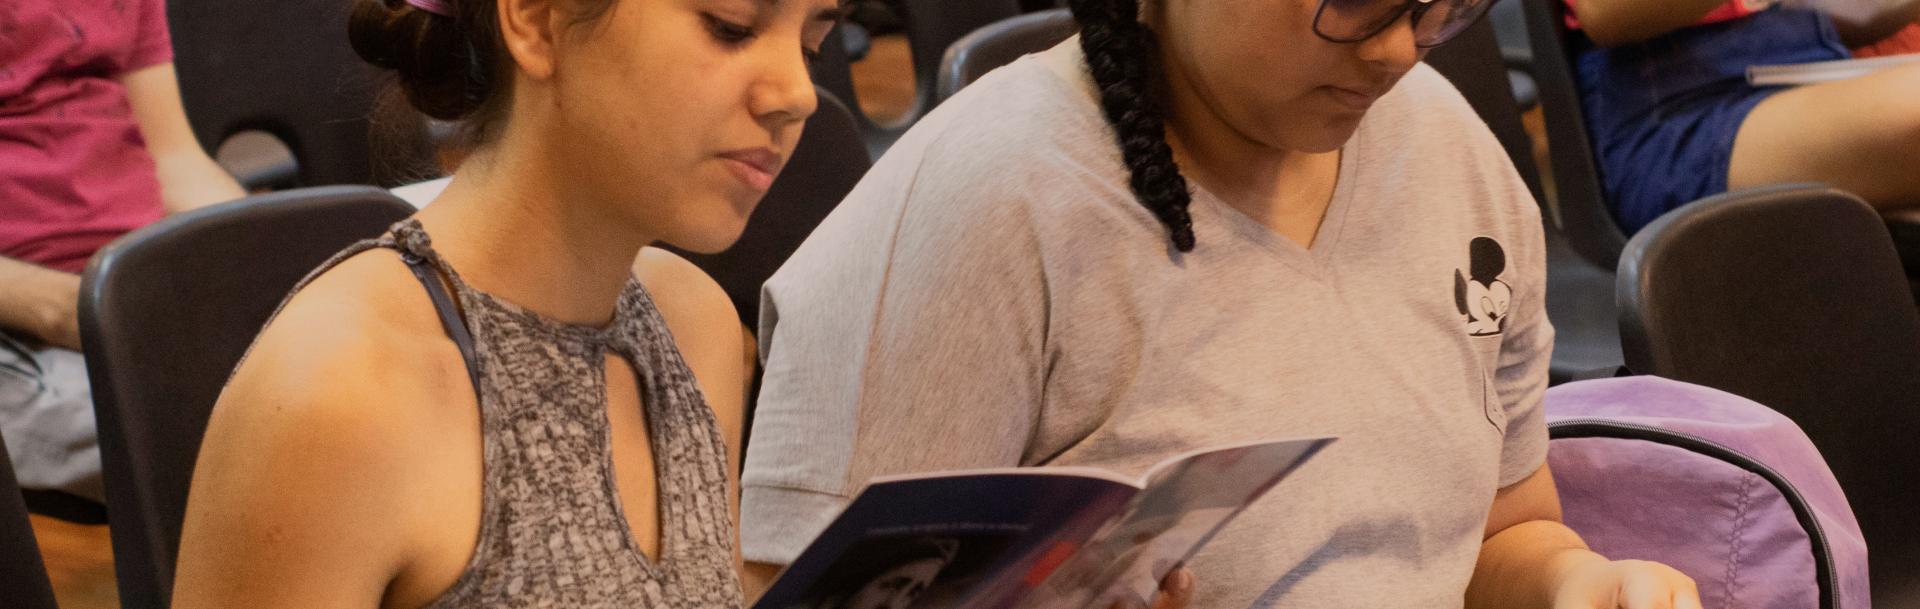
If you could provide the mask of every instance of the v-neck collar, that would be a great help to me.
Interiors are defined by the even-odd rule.
[[[1315,276],[1324,276],[1330,267],[1353,202],[1362,141],[1361,132],[1365,126],[1364,120],[1361,126],[1341,149],[1334,190],[1310,246],[1304,246],[1233,207],[1196,183],[1192,184],[1194,204],[1210,212],[1236,237],[1244,239],[1299,270]]]
[[[1342,147],[1335,188],[1311,247],[1304,247],[1229,205],[1194,182],[1188,181],[1192,194],[1192,209],[1217,217],[1235,237],[1247,240],[1300,271],[1316,278],[1324,278],[1330,268],[1355,192],[1363,138],[1369,122],[1363,118],[1354,133]],[[1099,89],[1085,73],[1084,59],[1077,34],[1052,48],[1034,55],[1039,64],[1063,80],[1081,89],[1088,101],[1099,106]],[[1202,248],[1206,247],[1206,235],[1197,235]]]

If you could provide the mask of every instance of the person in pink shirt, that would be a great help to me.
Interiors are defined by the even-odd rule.
[[[187,122],[176,81],[163,0],[8,0],[0,5],[0,428],[23,487],[61,490],[96,499],[101,495],[90,393],[78,348],[77,303],[81,271],[95,252],[117,237],[168,215],[243,196],[245,191],[202,150]]]

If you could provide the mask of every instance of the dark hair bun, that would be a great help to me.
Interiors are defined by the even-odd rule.
[[[498,45],[492,22],[492,1],[442,0],[456,11],[455,15],[438,15],[397,0],[354,0],[347,31],[354,51],[374,66],[395,71],[401,88],[413,106],[430,117],[450,121],[464,119],[481,108],[493,96],[492,49]],[[471,27],[476,23],[487,25],[483,28]]]

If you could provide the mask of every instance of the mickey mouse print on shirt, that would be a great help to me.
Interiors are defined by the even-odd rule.
[[[1455,301],[1458,311],[1467,317],[1467,328],[1470,336],[1489,336],[1501,334],[1507,320],[1512,297],[1512,288],[1498,277],[1506,270],[1506,259],[1503,247],[1495,240],[1485,236],[1473,238],[1469,246],[1470,258],[1468,272],[1464,275],[1456,268],[1454,285]]]

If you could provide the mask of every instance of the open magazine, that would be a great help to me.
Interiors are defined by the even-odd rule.
[[[1848,79],[1868,74],[1881,69],[1920,61],[1920,55],[1894,55],[1890,56],[1794,64],[1758,65],[1748,66],[1747,77],[1749,84],[1756,86],[1802,85]]]
[[[1164,576],[1191,557],[1230,520],[1334,439],[1330,438],[1248,443],[1196,451],[1165,460],[1136,481],[1100,469],[1060,467],[964,471],[874,479],[756,602],[755,609],[871,609],[1070,608],[1103,607],[1122,599],[1151,600]]]

